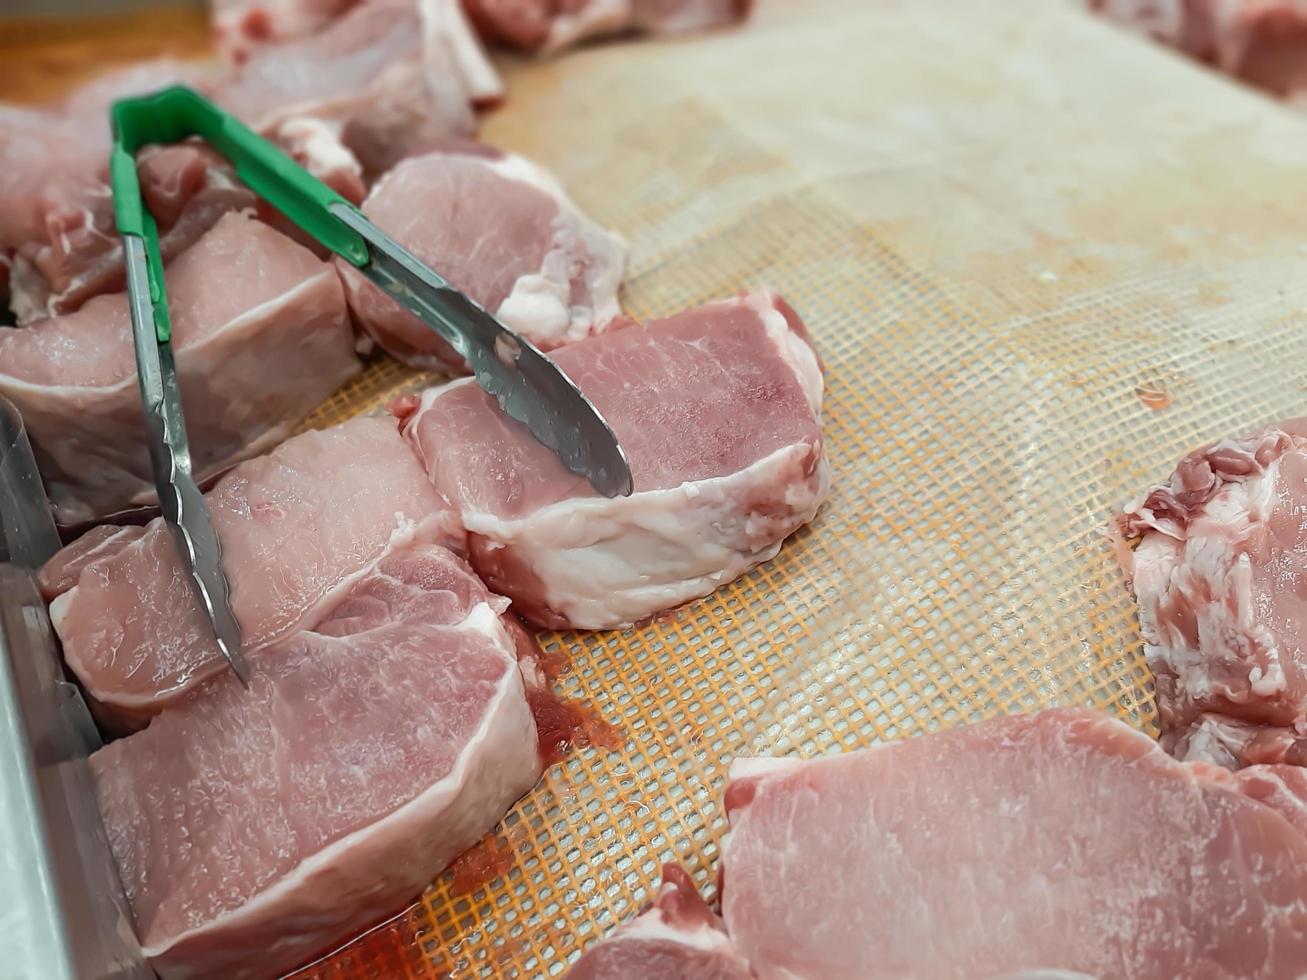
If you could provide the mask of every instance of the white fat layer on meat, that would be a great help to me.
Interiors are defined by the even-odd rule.
[[[730,949],[730,942],[725,933],[708,922],[697,922],[688,927],[675,925],[668,922],[660,909],[654,908],[641,915],[623,927],[618,939],[623,941],[666,942],[708,953]]]
[[[811,477],[797,482],[792,476],[811,455],[812,446],[802,443],[780,448],[745,469],[723,477],[617,498],[576,498],[554,504],[516,521],[484,513],[464,514],[466,529],[503,545],[510,543],[547,586],[546,600],[577,628],[606,628],[634,622],[656,610],[668,608],[705,595],[775,556],[783,543],[739,502],[760,486],[786,486],[790,533],[812,520],[829,489],[829,469],[824,456]]]
[[[284,120],[278,127],[278,135],[306,159],[306,169],[316,175],[346,173],[362,176],[362,166],[352,152],[347,149],[341,141],[341,126],[339,122],[325,120],[312,116],[296,116]]]
[[[633,14],[633,0],[591,0],[574,13],[560,13],[553,18],[548,35],[541,49],[543,53],[553,52],[587,37],[621,31],[629,25]]]
[[[731,762],[728,772],[728,783],[743,779],[761,777],[790,771],[802,765],[802,760],[790,757],[738,757]]]
[[[339,877],[341,867],[349,867],[352,852],[362,852],[369,867],[358,867],[359,878],[370,879],[374,872],[367,857],[368,842],[391,834],[408,852],[416,841],[427,841],[438,835],[448,841],[449,834],[432,835],[432,828],[457,826],[463,837],[472,836],[449,856],[450,860],[489,829],[473,818],[490,809],[488,800],[501,798],[516,799],[538,778],[539,768],[535,726],[528,707],[521,672],[510,668],[505,673],[475,735],[469,740],[449,774],[388,815],[336,841],[304,860],[300,865],[240,907],[172,937],[167,942],[144,948],[147,958],[165,957],[169,949],[193,937],[247,926],[258,927],[265,915],[276,915],[275,907],[279,902],[295,900],[297,891],[306,890],[301,900],[311,910],[332,900],[315,894],[313,879],[317,873],[329,871]],[[516,666],[515,648],[496,612],[484,602],[478,604],[456,628],[491,637],[507,662]],[[498,780],[485,778],[487,773],[501,774],[507,761],[526,757],[536,760],[536,773],[527,785],[505,788]],[[440,870],[421,866],[420,861],[407,864],[419,886]]]
[[[245,657],[253,656],[303,629],[310,629],[321,621],[324,615],[360,580],[374,571],[381,562],[391,554],[416,544],[432,543],[444,545],[447,541],[448,514],[440,513],[415,521],[398,512],[395,516],[396,526],[387,543],[372,559],[341,578],[317,600],[306,607],[296,621],[264,642],[242,647]],[[101,703],[134,712],[157,713],[160,702],[225,669],[225,661],[215,657],[208,664],[179,679],[178,684],[166,689],[160,688],[145,694],[126,694],[89,689],[93,696]],[[74,585],[50,604],[50,614],[52,625],[60,636],[63,618],[78,586]],[[145,548],[148,537],[141,537],[125,545],[122,550]]]
[[[600,226],[581,211],[551,174],[523,157],[509,153],[501,158],[483,160],[483,164],[498,176],[533,187],[553,199],[560,211],[551,223],[552,247],[545,255],[540,270],[520,276],[496,311],[496,316],[510,328],[549,348],[582,339],[612,321],[620,312],[617,295],[625,269],[627,245],[619,235]],[[584,269],[588,297],[596,304],[592,307],[571,305],[573,266],[577,255],[593,256],[601,259]],[[614,261],[603,261],[604,256],[615,256]]]
[[[425,35],[424,56],[429,65],[428,72],[447,72],[447,68],[436,55],[441,52],[454,62],[466,87],[469,98],[476,103],[500,100],[504,93],[503,83],[480,42],[473,31],[460,0],[420,0],[419,9]]]
[[[784,316],[775,306],[776,295],[768,291],[749,293],[745,300],[746,305],[757,313],[765,326],[769,337],[793,371],[803,390],[815,417],[820,419],[821,415],[824,383],[819,362],[813,348],[790,328]]]

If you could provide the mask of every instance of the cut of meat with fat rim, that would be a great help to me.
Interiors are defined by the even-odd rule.
[[[619,315],[618,292],[628,256],[622,239],[583,214],[549,174],[525,159],[470,142],[448,143],[441,150],[403,161],[375,186],[361,208],[375,224],[509,327],[546,351],[601,331]],[[346,262],[337,260],[353,316],[385,351],[413,366],[466,372],[466,365],[445,341]]]
[[[1125,534],[1142,536],[1131,558],[1130,576],[1138,601],[1146,658],[1155,679],[1163,745],[1180,758],[1205,760],[1232,768],[1251,763],[1307,761],[1307,578],[1307,419],[1282,421],[1248,437],[1215,442],[1183,457],[1169,483],[1150,489],[1129,507],[1122,521]]]
[[[90,759],[101,810],[146,955],[163,977],[253,978],[279,975],[403,907],[461,852],[481,838],[540,777],[541,760],[527,691],[544,683],[531,660],[519,665],[514,638],[504,619],[507,601],[490,594],[462,562],[442,547],[420,546],[391,552],[349,588],[320,623],[255,661],[248,691],[230,672],[213,678],[142,732],[109,744]]]
[[[727,931],[760,980],[1090,976],[1153,980],[1299,977],[1307,958],[1307,780],[1294,766],[1258,766],[1233,774],[1213,766],[1175,762],[1150,738],[1099,712],[1086,709],[1052,709],[1030,716],[1009,717],[818,760],[776,759],[738,760],[732,767],[725,798],[730,827],[721,856],[722,911]]]
[[[689,876],[679,865],[664,865],[661,885],[653,903],[634,920],[620,927],[609,937],[589,949],[566,974],[566,980],[751,980],[753,973],[732,946],[718,916],[713,913],[695,889]]]
[[[473,565],[492,589],[511,598],[520,616],[548,627],[605,628],[631,623],[710,592],[776,554],[785,538],[813,519],[830,486],[820,427],[823,382],[820,364],[799,318],[779,297],[765,292],[713,303],[640,327],[624,327],[558,350],[552,356],[610,423],[631,464],[635,493],[607,500],[569,472],[469,379],[427,391],[404,428],[436,485],[462,517]]]
[[[196,473],[202,479],[279,442],[309,412],[359,370],[342,290],[331,266],[269,227],[246,215],[229,212],[192,247],[168,264],[166,273],[179,379]],[[136,377],[128,296],[120,293],[95,297],[76,312],[18,329],[0,328],[0,391],[21,410],[60,523],[74,524],[153,502],[154,493]]]
[[[252,659],[296,631],[311,627],[343,592],[394,549],[425,542],[462,547],[462,535],[446,502],[433,489],[390,418],[358,418],[326,430],[305,433],[232,470],[205,497],[222,544],[224,566],[231,584],[233,609],[243,630],[243,651]],[[172,538],[158,518],[140,534],[126,533],[99,543],[101,550],[87,561],[76,543],[52,558],[45,580],[54,588],[69,577],[59,569],[81,566],[75,585],[53,601],[50,614],[63,646],[65,659],[92,698],[101,719],[115,728],[137,728],[208,678],[227,670],[211,639],[210,628],[190,590]]]

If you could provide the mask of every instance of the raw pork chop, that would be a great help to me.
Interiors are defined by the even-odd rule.
[[[1144,535],[1133,555],[1132,578],[1139,605],[1147,660],[1155,678],[1163,744],[1183,758],[1202,758],[1232,767],[1248,762],[1304,760],[1297,739],[1307,735],[1307,492],[1307,420],[1289,420],[1247,438],[1221,441],[1201,448],[1182,459],[1168,484],[1153,488],[1128,508],[1123,524],[1127,535]]]
[[[463,0],[479,32],[489,41],[531,52],[552,52],[591,38],[627,32],[673,33],[700,30],[744,20],[752,5],[752,0],[571,0],[561,3],[556,0]]]
[[[604,628],[627,624],[710,592],[777,554],[783,539],[813,518],[830,485],[819,423],[822,393],[822,371],[798,316],[775,294],[759,293],[708,305],[647,325],[616,330],[559,350],[553,357],[610,422],[631,463],[635,494],[608,500],[599,496],[499,409],[470,379],[427,391],[406,429],[434,482],[462,515],[474,566],[492,589],[511,597],[520,615],[548,627]]]
[[[694,887],[689,875],[678,865],[664,865],[662,886],[652,905],[632,921],[618,928],[614,934],[596,944],[581,957],[566,975],[567,980],[750,980],[753,976],[746,963],[733,948],[719,917],[712,913]]]
[[[359,418],[327,430],[305,433],[285,442],[268,455],[240,464],[206,495],[232,590],[233,607],[243,631],[243,651],[251,655],[316,621],[341,592],[395,548],[413,541],[462,545],[444,501],[434,491],[390,418]],[[141,536],[108,541],[99,559],[84,563],[76,585],[54,601],[50,612],[68,663],[107,720],[119,726],[138,725],[225,667],[187,583],[171,537],[161,520],[155,520]],[[51,562],[68,564],[59,554]]]
[[[550,349],[602,330],[620,313],[617,295],[626,260],[625,242],[584,215],[551,176],[525,159],[467,142],[402,162],[375,186],[362,209],[376,224],[490,312],[543,349]],[[464,363],[445,342],[343,260],[338,260],[351,310],[359,322],[384,350],[410,365],[466,372]]]
[[[1090,6],[1104,15],[1213,66],[1226,73],[1280,96],[1292,96],[1307,89],[1307,0],[1090,0]]]
[[[230,673],[214,678],[142,732],[108,745],[91,757],[100,806],[146,954],[162,976],[273,977],[407,904],[457,855],[484,835],[538,779],[541,769],[535,728],[524,681],[503,616],[508,602],[490,594],[461,561],[444,549],[427,546],[393,552],[357,581],[321,623],[255,660],[249,691]]]
[[[731,827],[721,857],[723,916],[730,936],[759,978],[979,978],[1059,971],[1136,980],[1298,977],[1307,961],[1307,838],[1301,820],[1307,785],[1290,767],[1265,767],[1234,776],[1216,767],[1176,763],[1149,738],[1095,710],[1053,709],[1032,716],[1007,718],[819,760],[775,759],[739,760],[732,766],[725,800]]]
[[[227,107],[270,138],[285,143],[294,151],[305,146],[301,131],[307,118],[319,127],[318,142],[325,147],[328,134],[351,152],[371,180],[401,160],[451,135],[466,136],[476,131],[472,103],[499,95],[498,80],[486,63],[475,60],[480,48],[467,51],[465,44],[476,44],[469,32],[464,39],[456,36],[457,9],[452,0],[372,0],[357,7],[316,34],[254,52],[218,96]]]
[[[361,368],[354,353],[342,290],[331,266],[253,218],[229,212],[192,247],[168,265],[166,274],[180,380],[193,458],[199,475],[212,474],[281,440],[299,420]],[[136,377],[127,295],[98,295],[73,314],[38,322],[24,329],[0,328],[0,389],[22,412],[60,522],[76,523],[153,500],[153,488]]]

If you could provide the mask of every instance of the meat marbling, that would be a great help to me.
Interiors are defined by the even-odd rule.
[[[1006,718],[818,760],[774,759],[739,760],[732,766],[725,797],[730,826],[721,857],[723,915],[727,931],[760,980],[927,977],[1065,976],[1130,977],[1134,980],[1298,977],[1307,958],[1307,810],[1307,780],[1293,767],[1258,767],[1238,773],[1171,760],[1152,739],[1095,710],[1054,708],[1031,716]]]
[[[354,351],[343,293],[331,266],[265,225],[243,214],[228,213],[194,245],[166,267],[180,382],[196,472],[204,477],[274,444],[335,389],[361,369]],[[21,410],[59,520],[69,525],[153,501],[153,485],[135,373],[128,298],[121,293],[95,297],[73,314],[41,321],[22,329],[0,328],[0,391]]]
[[[566,974],[566,980],[749,980],[754,976],[747,964],[734,949],[718,916],[713,913],[695,889],[689,876],[679,865],[663,866],[661,886],[652,904],[637,917],[589,949]]]
[[[1220,441],[1186,455],[1167,484],[1152,488],[1128,508],[1123,523],[1126,534],[1143,535],[1132,557],[1131,577],[1138,600],[1147,661],[1155,679],[1163,745],[1182,758],[1204,759],[1234,768],[1248,762],[1307,761],[1300,739],[1307,738],[1307,539],[1307,420],[1288,420],[1245,438]]]
[[[230,672],[213,678],[136,735],[110,743],[90,759],[100,806],[146,954],[163,977],[272,977],[395,911],[416,896],[458,853],[475,843],[540,776],[541,763],[526,689],[542,678],[519,667],[513,641],[502,619],[508,602],[490,594],[461,561],[440,547],[420,546],[389,553],[355,582],[321,623],[254,661],[249,691]]]
[[[298,630],[311,627],[350,585],[394,549],[419,541],[462,546],[462,537],[444,500],[431,486],[391,419],[365,417],[289,439],[268,455],[240,464],[205,495],[218,533],[246,655],[252,657]],[[75,585],[52,602],[51,613],[67,662],[94,700],[101,717],[116,727],[136,727],[204,681],[226,669],[188,585],[171,536],[161,520],[155,520],[141,534],[107,542],[100,556],[83,563]],[[54,568],[78,559],[77,551],[51,559]]]
[[[376,224],[469,296],[544,350],[584,338],[605,328],[619,313],[617,294],[627,259],[624,241],[583,214],[548,173],[524,159],[469,142],[404,161],[379,181],[363,204],[363,211]],[[351,309],[358,321],[382,348],[407,364],[466,372],[464,363],[445,342],[347,263],[338,259]]]
[[[710,592],[777,554],[783,539],[813,518],[830,487],[820,428],[822,373],[799,317],[776,295],[758,293],[701,307],[642,327],[625,327],[556,351],[553,357],[610,422],[631,463],[635,492],[631,497],[602,498],[510,419],[469,379],[427,391],[405,428],[434,483],[461,514],[474,566],[491,588],[512,598],[519,613],[536,624],[552,627],[605,628],[630,623]]]

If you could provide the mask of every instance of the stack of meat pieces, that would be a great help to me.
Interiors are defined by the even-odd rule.
[[[1307,2],[1303,0],[1088,0],[1091,9],[1243,81],[1281,97],[1296,98],[1307,92]]]
[[[763,292],[705,306],[643,327],[630,323],[557,352],[561,363],[615,427],[632,465],[636,493],[613,501],[597,496],[467,379],[433,390],[403,406],[404,422],[370,416],[292,438],[267,455],[236,465],[207,495],[255,681],[244,693],[217,653],[165,526],[99,527],[56,555],[41,576],[67,661],[104,728],[130,734],[94,756],[103,812],[148,953],[164,974],[255,975],[296,964],[406,901],[501,816],[540,772],[540,748],[530,709],[552,712],[529,637],[473,569],[534,623],[603,626],[629,623],[709,591],[774,555],[785,537],[813,517],[830,484],[820,431],[821,372],[801,321],[778,297]]]
[[[1307,772],[1292,766],[1258,766],[1235,775],[1205,764],[1175,762],[1148,737],[1097,711],[1052,708],[818,760],[750,759],[733,764],[724,798],[730,825],[719,868],[722,918],[718,919],[691,893],[684,873],[670,872],[652,908],[585,954],[568,977],[590,980],[637,978],[804,980],[899,978],[1129,977],[1133,979],[1298,977],[1307,957]]]

